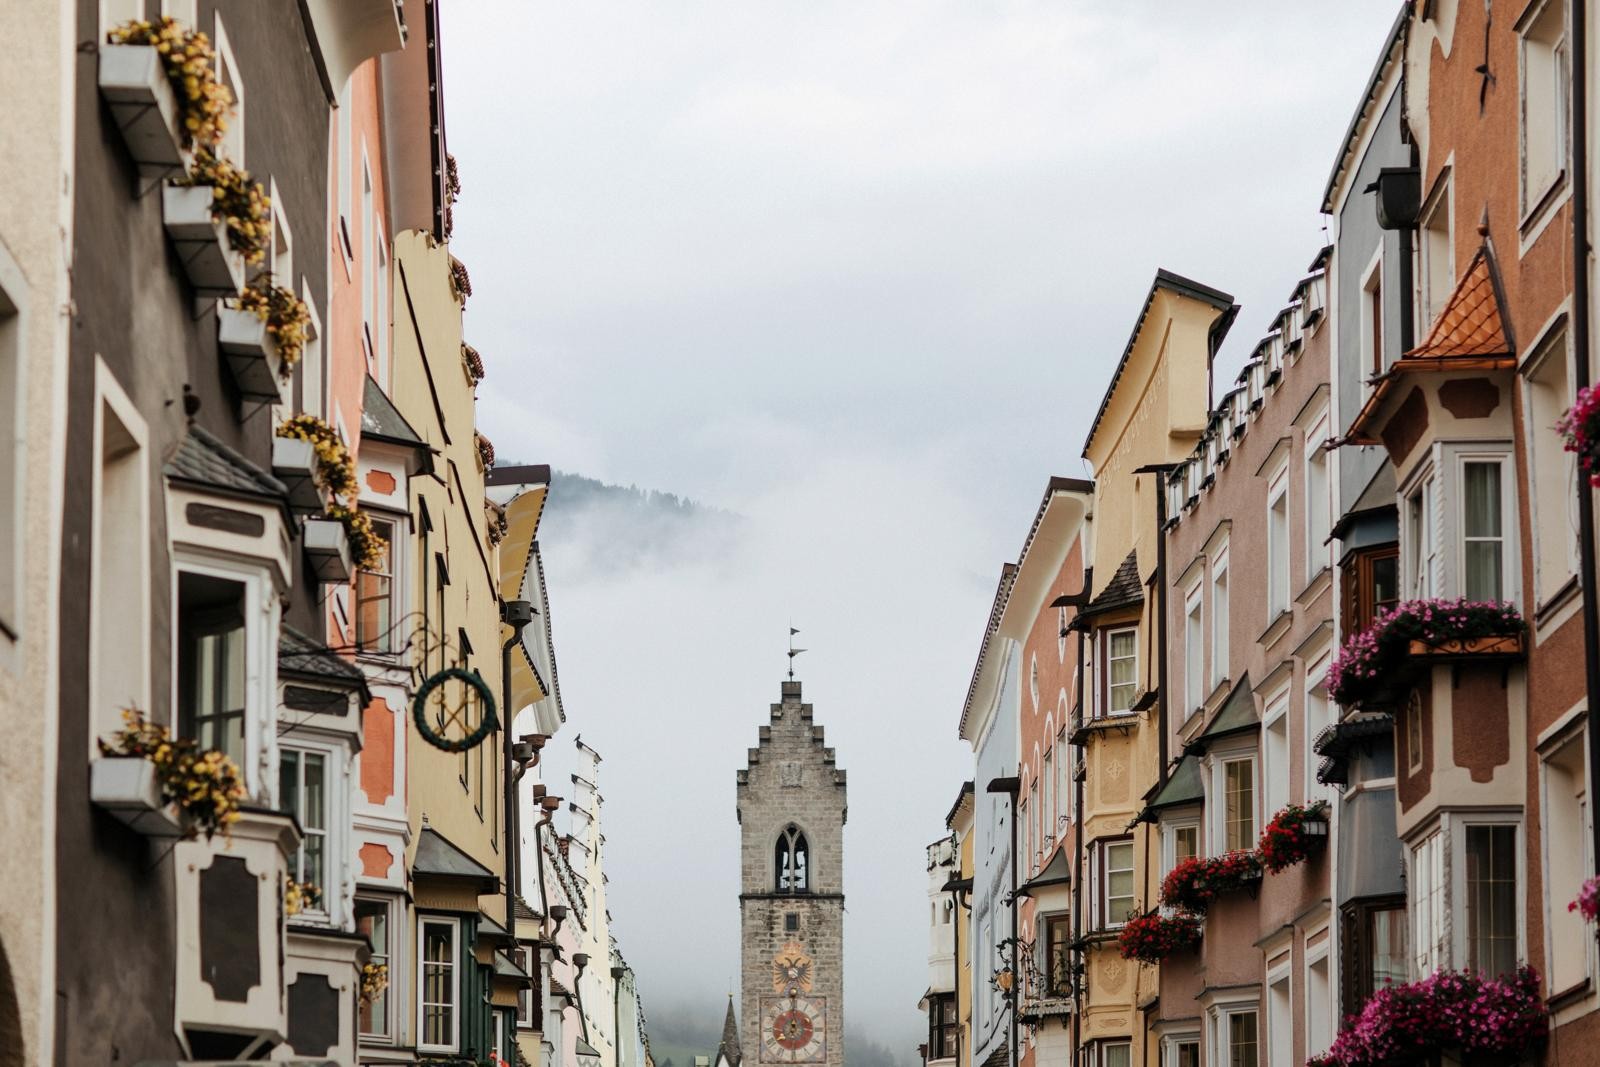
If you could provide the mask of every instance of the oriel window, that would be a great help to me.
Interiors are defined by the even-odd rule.
[[[358,573],[356,587],[356,640],[360,651],[383,653],[392,651],[391,632],[393,625],[394,563],[394,527],[392,522],[375,519],[372,524],[375,532],[386,543],[379,558],[370,568],[363,568]]]
[[[242,766],[244,762],[244,722],[246,710],[246,636],[244,616],[245,587],[241,582],[184,572],[179,578],[179,719],[182,735],[195,739],[202,750],[217,749]]]

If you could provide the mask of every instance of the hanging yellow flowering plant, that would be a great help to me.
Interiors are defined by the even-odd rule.
[[[321,899],[321,889],[312,882],[298,882],[290,875],[284,874],[284,915],[293,916],[308,908],[318,907]]]
[[[334,502],[326,510],[327,516],[343,524],[351,551],[352,561],[357,568],[370,570],[380,562],[387,547],[387,541],[375,531],[368,513]]]
[[[306,304],[289,288],[272,284],[269,278],[261,278],[243,290],[235,303],[241,309],[251,311],[264,322],[276,342],[281,361],[280,376],[287,380],[303,353],[310,324],[310,313]]]
[[[360,993],[360,1002],[363,1007],[370,1007],[386,989],[388,984],[388,968],[386,964],[369,962],[363,966]]]
[[[225,133],[235,100],[231,89],[217,78],[214,52],[206,33],[186,29],[172,17],[164,16],[157,21],[133,20],[108,31],[108,43],[154,47],[161,57],[166,76],[183,109],[183,142],[185,148],[215,145]]]
[[[125,709],[122,714],[125,726],[108,738],[97,741],[101,754],[110,757],[133,757],[146,759],[154,765],[161,787],[163,801],[176,804],[209,839],[219,831],[229,838],[231,825],[239,819],[239,804],[247,795],[239,768],[228,756],[217,750],[200,750],[196,742],[188,739],[173,739],[165,726],[151,723],[137,709]]]
[[[300,414],[287,419],[275,430],[278,437],[308,441],[313,445],[318,465],[317,476],[323,487],[337,497],[348,497],[357,493],[356,464],[337,432],[330,424],[314,415]]]
[[[213,219],[226,224],[231,249],[243,255],[248,264],[259,263],[264,257],[271,235],[270,200],[261,184],[227,158],[217,156],[204,148],[197,152],[190,173],[173,184],[184,186],[209,186],[214,193],[210,210]]]

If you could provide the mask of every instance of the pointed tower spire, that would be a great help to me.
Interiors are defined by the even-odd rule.
[[[717,1051],[715,1067],[739,1067],[742,1058],[740,1048],[732,994],[730,992],[721,1041]]]

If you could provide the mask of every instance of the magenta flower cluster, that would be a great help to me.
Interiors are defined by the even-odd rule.
[[[1540,988],[1540,975],[1525,965],[1512,975],[1489,979],[1469,972],[1442,970],[1421,981],[1382,988],[1372,995],[1327,1052],[1308,1061],[1307,1067],[1366,1067],[1403,1062],[1422,1062],[1441,1049],[1454,1049],[1466,1054],[1519,1056],[1548,1034],[1548,1018]]]
[[[1600,875],[1587,879],[1582,885],[1577,899],[1569,903],[1568,911],[1579,911],[1587,921],[1593,922],[1600,918]]]
[[[1469,601],[1464,598],[1411,600],[1380,611],[1368,628],[1349,637],[1327,673],[1326,684],[1330,695],[1340,706],[1355,706],[1390,688],[1408,666],[1410,641],[1418,640],[1437,645],[1449,641],[1492,636],[1507,636],[1523,633],[1525,623],[1514,604],[1491,601]]]
[[[1580,388],[1572,406],[1556,424],[1557,431],[1563,435],[1566,451],[1575,453],[1592,486],[1600,487],[1600,387],[1593,385]]]

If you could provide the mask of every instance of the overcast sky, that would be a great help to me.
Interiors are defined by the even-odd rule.
[[[445,8],[447,132],[463,176],[454,247],[473,275],[466,331],[489,365],[478,417],[500,456],[669,491],[746,516],[735,538],[709,551],[669,540],[645,564],[608,562],[601,523],[545,550],[568,731],[600,749],[612,916],[649,1008],[703,1003],[716,1015],[738,970],[735,775],[778,693],[788,624],[802,628],[801,678],[851,783],[846,845],[848,1023],[914,1057],[926,972],[925,853],[972,762],[955,729],[999,566],[1016,555],[1050,475],[1083,476],[1082,438],[1157,267],[1230,291],[1244,307],[1222,361],[1236,368],[1326,239],[1318,209],[1323,185],[1397,7],[1396,0],[1064,3],[694,2],[640,3],[461,0]]]

